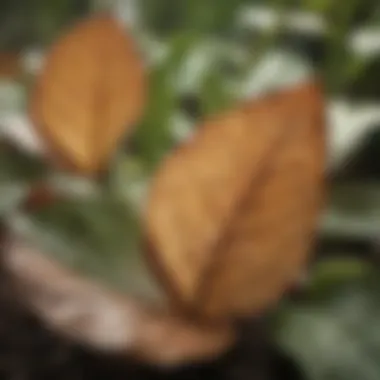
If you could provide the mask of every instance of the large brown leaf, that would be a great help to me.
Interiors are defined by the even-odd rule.
[[[188,311],[202,316],[223,318],[257,312],[272,304],[297,277],[305,264],[322,198],[324,166],[324,121],[322,95],[317,83],[307,83],[296,88],[253,101],[204,123],[191,141],[182,146],[165,161],[153,182],[146,217],[146,233],[151,261],[175,301]]]
[[[34,123],[48,143],[52,155],[63,165],[84,173],[92,173],[102,168],[124,134],[130,131],[141,114],[145,96],[145,80],[142,62],[132,40],[115,19],[107,15],[101,15],[82,21],[59,39],[48,54],[45,65],[32,93],[30,111]]]

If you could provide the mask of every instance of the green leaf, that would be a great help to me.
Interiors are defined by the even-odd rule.
[[[105,196],[88,200],[71,200],[61,201],[41,209],[31,215],[19,215],[13,222],[13,228],[27,238],[43,252],[50,255],[61,263],[70,267],[82,274],[114,288],[135,293],[141,293],[147,297],[155,296],[156,291],[154,283],[147,270],[139,245],[139,226],[136,217],[133,212],[126,207],[125,203]]]
[[[149,168],[153,169],[163,156],[174,144],[174,140],[171,125],[171,120],[179,106],[180,95],[177,91],[175,83],[177,74],[187,52],[197,38],[193,33],[183,33],[170,41],[170,53],[163,63],[154,68],[150,74],[150,86],[149,103],[146,110],[144,119],[134,135],[132,144],[139,155]]]
[[[209,72],[204,81],[201,96],[202,108],[205,115],[210,115],[215,114],[219,112],[228,108],[235,99],[233,93],[229,87],[225,77],[221,71],[215,69]]]
[[[188,30],[196,30],[205,33],[228,33],[233,27],[234,16],[240,5],[251,2],[252,0],[233,0],[228,1],[212,0],[165,0],[159,2],[155,0],[142,0],[143,4],[142,9],[146,22],[155,32],[164,35],[173,34],[179,30],[187,29]]]
[[[7,183],[13,181],[20,181],[24,183],[28,183],[43,178],[47,173],[47,169],[43,162],[40,160],[27,154],[21,152],[9,146],[0,144],[0,183]]]
[[[359,262],[346,264],[342,262],[326,263],[317,269],[309,290],[305,295],[305,300],[291,303],[283,308],[277,332],[279,344],[299,363],[309,380],[324,380],[328,379],[341,380],[374,380],[380,378],[380,283],[378,278],[379,274],[365,264]],[[323,291],[316,297],[312,297],[317,287],[322,287]]]
[[[0,192],[1,196],[0,203],[0,217],[3,217],[14,211],[26,197],[29,191],[29,188],[32,183],[46,177],[47,173],[47,170],[44,164],[40,161],[16,150],[12,147],[0,144]]]

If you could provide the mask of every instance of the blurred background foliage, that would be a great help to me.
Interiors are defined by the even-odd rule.
[[[304,371],[306,379],[354,379],[371,380],[380,378],[380,243],[379,239],[380,223],[380,107],[380,3],[376,0],[162,0],[43,0],[29,1],[1,0],[0,5],[0,186],[0,217],[14,228],[20,230],[57,257],[80,270],[120,287],[150,296],[155,293],[155,285],[146,270],[139,246],[140,222],[148,181],[165,154],[190,135],[203,118],[231,106],[242,99],[291,85],[317,72],[326,86],[329,144],[328,171],[330,192],[326,210],[322,218],[316,249],[316,258],[299,289],[284,300],[275,312],[273,330],[280,345],[288,351]],[[149,66],[150,96],[145,115],[134,136],[116,154],[104,181],[97,183],[53,171],[35,154],[36,146],[28,128],[29,123],[26,111],[28,90],[38,72],[46,48],[66,28],[79,18],[101,9],[110,9],[130,25]],[[44,180],[66,193],[65,200],[33,212],[23,213],[16,209],[33,183]]]

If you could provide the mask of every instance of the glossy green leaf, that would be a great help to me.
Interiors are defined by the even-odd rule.
[[[39,249],[46,254],[50,255],[62,263],[78,271],[83,275],[93,278],[106,285],[135,293],[142,293],[147,296],[155,296],[156,291],[152,279],[148,273],[139,248],[139,225],[133,212],[127,208],[124,202],[105,197],[93,198],[95,199],[77,201],[73,200],[62,201],[47,205],[31,215],[18,215],[13,218],[12,223],[13,228],[27,238]]]
[[[293,358],[301,367],[309,380],[324,380],[328,379],[341,380],[374,380],[379,378],[380,374],[380,285],[377,272],[360,262],[352,263],[350,269],[343,260],[339,263],[327,263],[318,268],[308,292],[304,296],[304,301],[294,302],[286,306],[280,319],[278,337],[280,344]],[[319,297],[314,297],[318,287],[322,288]]]

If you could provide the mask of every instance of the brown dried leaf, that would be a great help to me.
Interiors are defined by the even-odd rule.
[[[250,103],[206,122],[192,139],[167,159],[153,182],[146,219],[147,241],[154,266],[176,302],[189,312],[209,317],[221,317],[240,316],[259,311],[275,302],[300,272],[305,264],[323,194],[324,151],[324,128],[322,96],[317,83],[308,84]]]
[[[48,54],[41,76],[37,80],[34,93],[32,94],[30,111],[34,123],[48,143],[51,152],[61,165],[68,166],[80,172],[92,173],[102,168],[109,158],[121,137],[127,132],[131,132],[133,125],[141,115],[145,97],[145,80],[142,62],[132,40],[113,17],[105,15],[91,18],[80,23],[59,39]]]
[[[22,69],[21,60],[19,52],[0,52],[0,79],[17,79],[21,75],[23,71]]]

